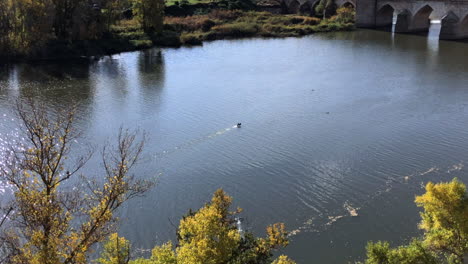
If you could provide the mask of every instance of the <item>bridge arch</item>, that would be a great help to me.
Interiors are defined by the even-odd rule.
[[[345,7],[351,8],[355,8],[356,6],[356,0],[336,0],[335,3],[338,8]]]
[[[460,19],[453,11],[449,11],[448,14],[443,17],[441,21],[441,29],[439,38],[444,39],[453,39],[455,35],[456,37],[457,31],[457,27],[460,22]]]
[[[338,7],[353,8],[353,10],[356,6],[353,2],[349,1],[346,1],[341,5]]]
[[[468,38],[468,14],[466,14],[464,18],[460,23],[459,28],[459,34],[461,38]]]
[[[396,20],[395,27],[394,31],[398,33],[405,33],[410,31],[411,20],[412,16],[411,12],[407,9],[406,9],[401,12],[397,14]]]
[[[441,26],[440,39],[461,39],[468,38],[468,13],[461,19],[451,10],[447,15],[442,18],[441,22]]]
[[[299,13],[300,7],[300,2],[298,0],[294,0],[292,1],[288,4],[288,8],[287,8],[288,13],[294,14]]]
[[[302,14],[308,15],[312,15],[314,14],[313,9],[311,3],[307,2],[304,3],[300,6],[299,11]]]
[[[393,20],[395,9],[392,5],[388,4],[387,4],[383,6],[377,11],[376,20],[376,26],[380,28],[389,27],[391,28],[393,24]]]
[[[411,21],[411,31],[416,32],[425,32],[429,31],[430,25],[430,17],[432,13],[435,10],[429,5],[425,5],[416,12]]]

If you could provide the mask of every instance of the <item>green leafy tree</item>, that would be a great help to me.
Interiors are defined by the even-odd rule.
[[[2,0],[0,4],[0,51],[11,52],[14,54],[21,53],[28,53],[36,50],[37,48],[42,46],[51,36],[50,32],[52,27],[53,8],[49,0]]]
[[[331,18],[331,19],[340,23],[354,23],[355,21],[355,12],[354,8],[350,7],[343,7],[336,10],[336,15]]]
[[[133,9],[137,18],[139,19],[141,24],[145,31],[152,33],[161,33],[163,29],[164,17],[164,11],[165,5],[164,0],[133,0]]]
[[[326,17],[331,15],[335,13],[336,9],[336,5],[334,2],[334,0],[320,0],[319,4],[315,7],[315,12],[317,15],[321,15],[324,20]]]
[[[419,240],[414,240],[407,246],[401,246],[394,249],[390,248],[389,242],[382,242],[372,243],[372,242],[367,245],[367,257],[366,264],[434,264],[438,263],[437,258],[434,253],[425,248]]]
[[[105,19],[106,32],[107,31],[108,33],[111,29],[111,25],[115,24],[121,20],[124,10],[130,8],[131,6],[129,0],[104,0],[101,2],[102,8],[102,15]]]
[[[77,21],[77,15],[86,16],[89,11],[90,13],[93,9],[88,7],[90,6],[83,0],[51,0],[53,4],[55,13],[53,27],[56,37],[60,39],[67,39],[71,38],[73,34],[73,30],[74,26]],[[79,13],[77,12],[80,7],[83,7]]]

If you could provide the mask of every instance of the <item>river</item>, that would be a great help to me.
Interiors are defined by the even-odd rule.
[[[428,181],[448,181],[456,177],[468,183],[465,166],[468,161],[468,64],[467,56],[468,43],[439,41],[435,38],[366,30],[353,32],[319,34],[301,38],[232,40],[208,42],[202,46],[173,49],[155,49],[106,57],[91,63],[83,62],[20,64],[0,67],[0,139],[6,140],[14,131],[15,121],[10,113],[16,98],[31,95],[46,103],[51,110],[63,108],[73,102],[79,102],[79,127],[85,137],[79,145],[91,145],[98,149],[106,139],[112,139],[120,126],[139,129],[149,134],[143,161],[137,172],[145,177],[158,177],[158,185],[144,197],[133,200],[121,211],[120,234],[130,239],[136,248],[146,249],[175,237],[174,225],[190,208],[197,209],[207,202],[216,189],[223,188],[234,197],[234,205],[243,208],[244,228],[262,235],[267,224],[283,221],[292,233],[290,246],[282,251],[300,263],[343,263],[363,259],[367,240],[388,240],[397,245],[407,242],[409,238],[420,234],[417,228],[419,217],[418,209],[414,204],[414,196],[423,192],[422,185]],[[92,161],[89,168],[98,178],[100,172]],[[234,128],[238,122],[242,122],[242,128]]]

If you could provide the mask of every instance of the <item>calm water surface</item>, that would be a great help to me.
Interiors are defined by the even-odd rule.
[[[397,245],[420,233],[417,229],[418,211],[413,202],[415,195],[422,193],[421,185],[428,181],[447,181],[456,176],[468,183],[465,166],[468,161],[468,43],[440,42],[433,38],[393,34],[375,31],[358,31],[284,39],[220,41],[207,43],[202,47],[171,49],[159,49],[121,54],[90,63],[69,62],[64,63],[21,64],[0,68],[0,138],[7,139],[15,124],[10,112],[16,98],[32,94],[49,105],[51,110],[61,108],[75,101],[80,103],[79,128],[85,133],[81,143],[99,147],[104,141],[113,137],[120,126],[144,129],[149,135],[144,160],[137,173],[149,177],[159,177],[159,185],[145,197],[136,199],[121,211],[121,234],[133,241],[134,246],[144,249],[175,237],[173,224],[190,209],[202,206],[216,189],[222,187],[235,198],[235,205],[244,208],[245,227],[260,235],[268,223],[284,222],[293,233],[290,246],[284,252],[300,263],[342,263],[362,259],[367,240],[388,240]],[[89,167],[99,177],[93,160]],[[242,129],[232,128],[238,122],[244,123]]]

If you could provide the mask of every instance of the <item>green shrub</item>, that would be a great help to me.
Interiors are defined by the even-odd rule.
[[[139,22],[135,19],[131,20],[123,20],[117,25],[113,25],[111,28],[111,32],[114,33],[131,32],[136,31],[140,31],[143,29],[142,28]]]
[[[149,48],[153,46],[153,42],[150,40],[130,40],[130,42],[136,49],[140,49]]]
[[[208,13],[208,17],[212,19],[225,20],[232,20],[236,19],[240,17],[244,14],[242,11],[236,10],[226,10],[214,9],[209,15]]]
[[[218,36],[227,37],[243,37],[254,36],[259,30],[259,26],[256,24],[249,23],[245,22],[240,22],[238,23],[228,24],[218,25],[212,28],[212,31],[217,32]]]
[[[353,23],[345,23],[344,25],[343,23],[341,29],[343,30],[350,31],[355,29],[355,24]]]
[[[290,18],[290,23],[293,24],[299,24],[304,22],[304,17],[301,17],[295,16]]]
[[[134,40],[149,39],[146,33],[142,31],[134,31],[132,32],[123,32],[118,34],[118,38],[128,40]]]
[[[213,20],[209,19],[206,19],[202,21],[201,26],[202,31],[207,32],[210,30],[211,30],[212,27],[216,25],[216,24]]]
[[[201,36],[203,40],[207,40],[209,41],[218,39],[218,36],[216,32],[212,31],[211,31]]]
[[[155,36],[152,38],[154,44],[164,46],[174,46],[176,47],[181,45],[181,42],[179,34],[177,32],[169,31],[164,31],[162,34]]]
[[[336,15],[331,18],[331,20],[341,23],[354,23],[355,21],[355,11],[353,8],[347,7],[342,7],[344,8],[340,8],[336,11]]]
[[[181,43],[191,45],[201,45],[202,43],[202,38],[200,34],[192,33],[183,33],[180,37],[180,39]]]
[[[264,26],[263,24],[263,31],[271,34],[275,33],[279,33],[283,32],[285,27],[280,25],[265,24]]]
[[[321,19],[314,17],[305,17],[303,22],[302,23],[302,24],[307,25],[318,25],[321,21]]]
[[[335,31],[339,29],[340,28],[339,24],[338,24],[334,22],[333,22],[329,24],[328,27],[328,31]]]

